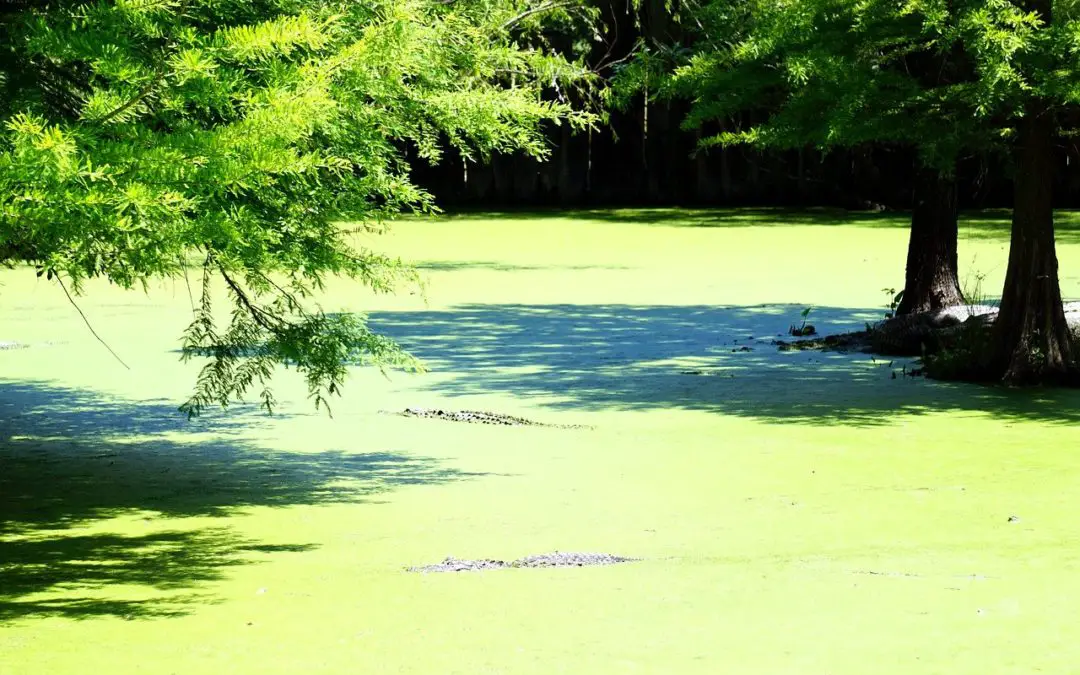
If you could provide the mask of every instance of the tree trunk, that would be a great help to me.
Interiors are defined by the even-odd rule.
[[[730,204],[733,194],[732,175],[730,163],[730,151],[727,145],[719,148],[720,177],[721,193],[725,204]],[[720,128],[722,131],[726,130],[726,121],[721,119]]]
[[[805,147],[800,147],[797,152],[797,176],[798,202],[800,206],[806,206],[808,202],[809,191],[806,178],[805,157]]]
[[[716,191],[714,187],[714,180],[709,161],[709,153],[700,148],[700,142],[703,136],[701,128],[694,129],[695,146],[694,156],[695,178],[695,202],[707,204],[714,202]]]
[[[998,316],[995,322],[990,366],[1008,384],[1054,383],[1070,379],[1075,375],[1069,331],[1063,309],[1058,276],[1058,265],[1055,247],[1052,194],[1055,130],[1053,115],[1044,101],[1035,98],[1025,106],[1025,115],[1018,125],[1016,146],[1013,151],[1016,165],[1014,204],[1009,262]]]
[[[563,124],[561,128],[561,142],[556,150],[558,165],[558,171],[556,177],[557,202],[564,207],[574,203],[578,193],[574,185],[572,168],[574,155],[577,148],[572,141],[569,125]]]
[[[902,299],[897,311],[897,316],[937,310],[964,303],[958,280],[957,242],[958,228],[957,186],[954,178],[935,169],[921,167],[916,171],[913,210],[907,260],[905,285]]]

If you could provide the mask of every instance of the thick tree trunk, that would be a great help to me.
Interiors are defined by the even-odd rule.
[[[1062,304],[1055,246],[1052,196],[1055,126],[1052,113],[1042,100],[1034,100],[1026,106],[1024,118],[1019,123],[1014,154],[1016,165],[1014,207],[1009,261],[999,313],[995,323],[991,356],[991,369],[1002,374],[1004,382],[1011,384],[1053,383],[1073,378],[1074,374],[1070,336]]]
[[[963,299],[958,280],[957,242],[958,228],[957,186],[954,178],[935,169],[920,167],[916,173],[913,210],[909,243],[904,293],[896,315],[904,315],[932,311],[961,304]]]

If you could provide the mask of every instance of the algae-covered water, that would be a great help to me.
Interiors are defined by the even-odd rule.
[[[1011,392],[905,378],[902,363],[856,355],[778,352],[771,342],[812,305],[808,320],[824,333],[859,327],[883,315],[887,288],[901,286],[906,240],[903,217],[781,212],[656,210],[471,216],[399,223],[392,234],[360,242],[418,262],[430,284],[427,295],[376,297],[344,282],[331,285],[326,306],[370,312],[373,325],[399,338],[432,368],[423,376],[358,371],[329,418],[311,408],[291,373],[276,384],[283,411],[272,419],[245,405],[189,423],[174,411],[194,382],[195,366],[177,363],[177,337],[191,315],[185,283],[159,285],[144,296],[94,284],[79,304],[128,371],[90,335],[59,289],[23,269],[0,273],[0,339],[33,346],[0,351],[0,668],[4,675],[111,673],[518,673],[797,674],[1073,672],[1080,659],[1080,520],[1080,395],[1057,391]],[[963,222],[960,261],[968,289],[993,296],[1003,279],[1008,230],[998,214],[975,214]],[[424,575],[404,571],[447,558],[512,560],[553,551],[601,552],[642,560],[603,567],[512,569]],[[379,414],[409,407],[483,410],[593,429],[473,425]],[[1080,239],[1066,213],[1059,249],[1064,295],[1080,297]]]

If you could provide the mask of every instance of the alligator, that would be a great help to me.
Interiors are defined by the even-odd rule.
[[[567,567],[576,567],[606,565],[638,561],[639,559],[619,556],[603,553],[573,553],[555,552],[547,554],[533,555],[510,562],[499,560],[482,559],[478,560],[465,560],[449,557],[437,564],[406,568],[411,572],[454,572],[512,568]]]
[[[484,411],[474,411],[470,410],[454,411],[435,409],[409,407],[400,412],[385,413],[401,416],[419,418],[438,419],[446,421],[505,426],[530,426],[569,429],[592,429],[589,425],[557,424],[540,422],[521,417]]]

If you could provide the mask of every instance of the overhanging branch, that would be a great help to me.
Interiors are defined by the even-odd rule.
[[[575,3],[565,1],[550,1],[526,10],[505,22],[500,26],[504,30],[509,30],[525,19],[531,16],[548,11],[570,6]]]

